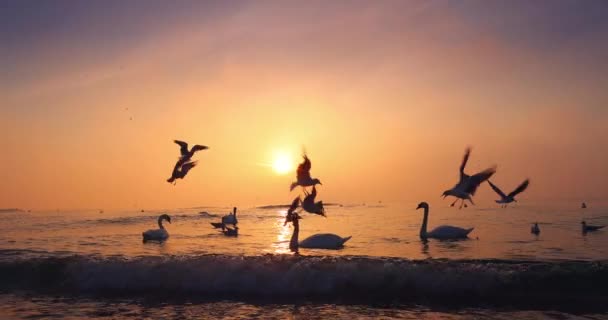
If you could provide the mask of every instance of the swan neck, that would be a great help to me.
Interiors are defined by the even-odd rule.
[[[429,208],[427,207],[424,208],[424,213],[422,225],[420,231],[420,237],[422,238],[426,238],[427,236],[427,224],[428,220]]]
[[[164,227],[162,221],[163,220],[162,217],[159,217],[158,220],[158,224],[160,229],[164,229]]]

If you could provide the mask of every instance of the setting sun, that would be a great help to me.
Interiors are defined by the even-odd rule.
[[[285,174],[291,171],[292,169],[292,158],[285,154],[278,154],[275,158],[275,159],[272,165],[273,170],[278,174]]]

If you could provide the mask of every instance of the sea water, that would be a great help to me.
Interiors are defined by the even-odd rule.
[[[3,210],[0,214],[0,294],[2,318],[194,318],[217,317],[322,319],[329,318],[536,318],[603,317],[608,309],[608,269],[605,262],[608,251],[608,231],[582,234],[580,222],[583,218],[590,224],[608,224],[608,205],[594,202],[588,209],[579,209],[577,202],[517,204],[506,209],[491,205],[470,207],[465,209],[450,208],[447,202],[430,203],[429,230],[443,224],[475,228],[469,239],[461,241],[421,241],[418,236],[423,214],[414,203],[335,204],[327,207],[327,217],[302,213],[300,240],[316,233],[331,233],[352,237],[341,250],[301,249],[298,257],[288,251],[292,227],[284,224],[286,208],[281,206],[238,208],[239,237],[227,237],[210,225],[233,208],[204,207],[161,210],[109,210],[43,211]],[[164,243],[142,242],[142,231],[157,228],[157,216],[166,212],[172,217],[172,224],[164,223],[171,237]],[[530,233],[530,225],[539,222],[541,233],[538,237]]]

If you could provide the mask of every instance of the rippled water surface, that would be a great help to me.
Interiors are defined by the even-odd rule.
[[[468,241],[421,241],[418,236],[423,213],[415,210],[416,203],[337,204],[327,207],[327,218],[302,214],[300,240],[316,233],[331,233],[353,237],[342,250],[301,250],[301,257],[293,257],[287,246],[293,227],[284,225],[285,207],[239,208],[239,237],[226,237],[210,225],[232,209],[203,207],[191,209],[111,211],[90,210],[74,211],[0,211],[0,314],[2,319],[37,318],[80,319],[205,318],[290,319],[514,319],[606,319],[608,300],[608,231],[582,234],[580,223],[583,218],[590,224],[608,224],[608,205],[594,202],[587,210],[579,209],[577,203],[527,203],[504,209],[493,206],[478,206],[460,210],[448,207],[448,202],[431,203],[429,228],[444,224],[475,228]],[[171,237],[164,243],[143,243],[141,232],[157,227],[157,218],[162,212],[171,215],[173,223],[165,225]],[[542,229],[539,236],[530,235],[530,225],[537,221]]]
[[[582,219],[595,224],[608,224],[608,206],[597,204],[585,210],[579,209],[577,203],[545,204],[524,204],[505,209],[494,206],[478,206],[460,210],[448,207],[447,202],[431,203],[429,229],[442,224],[447,224],[464,227],[475,227],[470,240],[453,242],[437,241],[421,242],[418,236],[423,212],[414,210],[416,204],[335,205],[327,208],[327,218],[305,214],[301,224],[300,240],[315,233],[335,233],[342,236],[353,236],[344,249],[336,251],[318,250],[302,250],[303,254],[380,256],[415,259],[434,258],[463,259],[479,258],[561,260],[602,260],[608,257],[608,230],[585,235],[581,233],[580,223]],[[61,252],[127,256],[150,255],[232,254],[241,255],[257,255],[269,253],[288,253],[288,242],[292,231],[291,226],[283,226],[285,208],[241,208],[238,213],[240,233],[237,238],[226,237],[211,227],[210,222],[217,221],[232,208],[196,208],[196,209],[100,212],[96,211],[56,212],[3,212],[0,222],[0,241],[3,249],[23,249],[45,252]],[[172,217],[172,224],[166,224],[171,239],[164,243],[141,243],[141,232],[157,227],[157,216],[167,211]],[[530,224],[534,222],[539,222],[541,233],[538,237],[530,234]]]

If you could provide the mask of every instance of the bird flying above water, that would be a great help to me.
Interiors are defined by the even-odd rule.
[[[174,142],[180,146],[180,151],[181,155],[180,157],[180,161],[185,162],[190,161],[191,157],[193,156],[195,152],[208,149],[208,147],[203,145],[194,145],[189,151],[188,148],[188,143],[178,140],[174,140]]]
[[[310,174],[311,164],[310,160],[305,153],[303,155],[304,161],[298,166],[297,171],[297,181],[292,183],[290,187],[291,192],[297,185],[304,187],[313,186],[317,184],[321,184],[320,179],[312,178]]]
[[[310,213],[316,214],[320,215],[325,216],[325,211],[323,206],[323,202],[321,201],[315,203],[315,198],[317,193],[316,188],[313,184],[312,192],[308,194],[305,190],[306,196],[302,201],[301,205],[304,210]]]
[[[458,183],[451,189],[445,191],[442,195],[444,198],[448,196],[453,196],[457,198],[450,206],[454,206],[458,199],[462,200],[460,207],[461,209],[465,200],[469,200],[473,204],[472,198],[480,184],[489,179],[496,171],[496,167],[492,167],[482,171],[472,176],[465,173],[464,171],[470,155],[471,149],[467,147],[459,170],[460,172],[460,178]]]
[[[197,165],[197,161],[192,161],[184,163],[180,161],[178,161],[175,166],[173,170],[172,175],[168,180],[167,178],[167,182],[175,184],[175,180],[178,179],[183,179],[191,169]]]
[[[497,204],[498,202],[504,208],[506,208],[508,203],[514,202],[518,202],[515,198],[516,195],[526,190],[529,184],[529,179],[527,179],[519,185],[516,189],[507,195],[506,195],[495,185],[489,180],[488,181],[491,187],[501,198],[500,200],[495,200]]]

